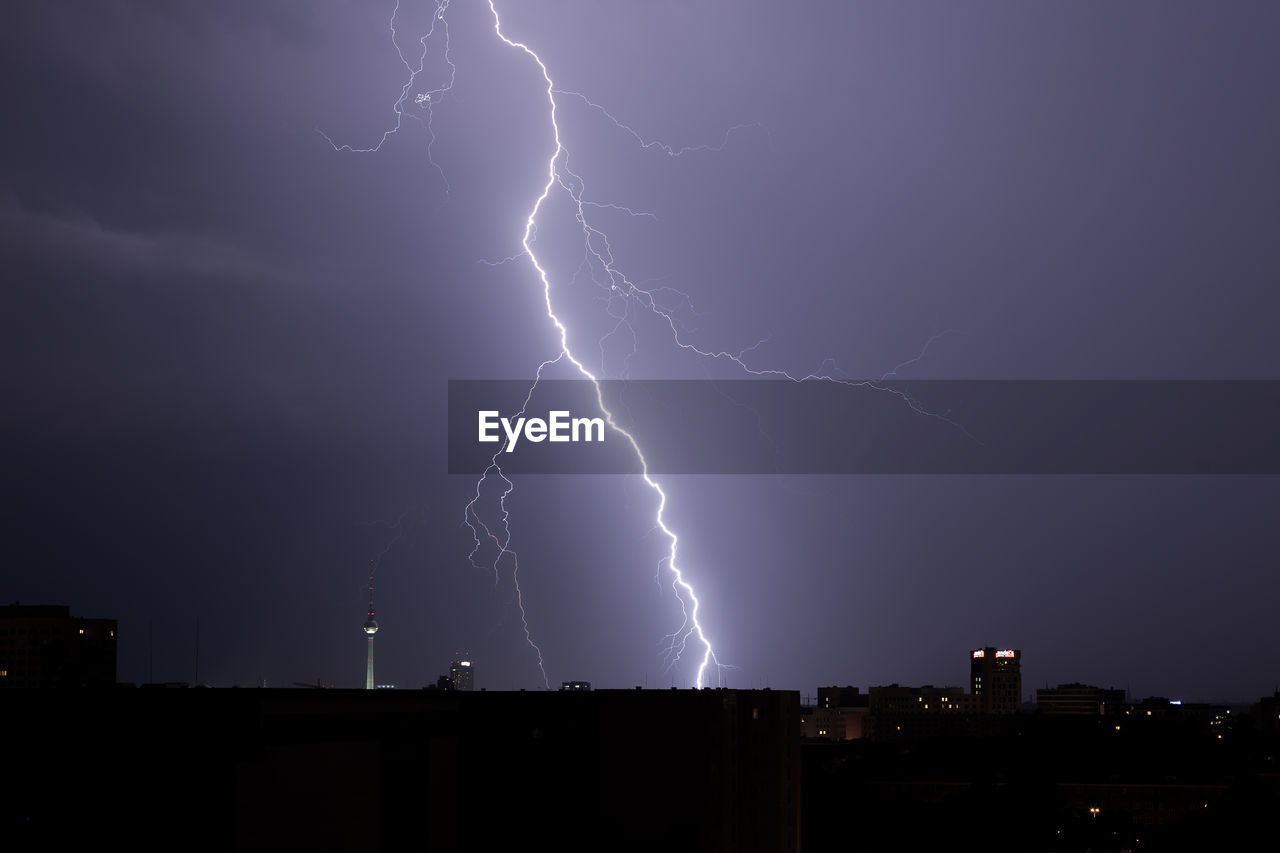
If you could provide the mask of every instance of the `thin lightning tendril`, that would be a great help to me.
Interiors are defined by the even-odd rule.
[[[436,137],[433,124],[435,107],[452,88],[456,79],[456,67],[452,60],[449,28],[445,13],[452,0],[435,0],[436,8],[428,31],[418,39],[420,50],[415,67],[406,56],[400,45],[396,24],[400,9],[400,0],[397,0],[389,22],[392,43],[408,74],[399,96],[392,106],[395,117],[394,125],[383,132],[375,145],[360,148],[347,144],[338,144],[326,133],[317,127],[317,131],[337,152],[376,153],[401,129],[406,115],[420,122],[428,132],[427,158],[444,182],[446,196],[450,191],[447,176],[432,155]],[[431,41],[436,32],[436,25],[440,26],[444,45],[443,58],[448,67],[448,81],[439,87],[416,94],[415,104],[423,108],[425,119],[412,112],[405,113],[405,104],[418,77],[423,73]]]
[[[550,686],[541,649],[532,638],[519,585],[519,569],[518,554],[509,548],[510,532],[506,532],[505,541],[499,542],[498,538],[479,517],[475,510],[474,501],[468,505],[469,520],[467,522],[470,526],[472,521],[484,531],[486,537],[492,541],[499,550],[499,558],[494,561],[495,576],[498,563],[502,555],[510,555],[513,567],[512,575],[521,622],[526,641],[533,649],[537,656],[537,662],[542,678],[544,688],[549,690]],[[506,516],[505,507],[503,507],[504,525]],[[476,548],[479,549],[479,540],[477,536]],[[476,529],[473,525],[472,530],[474,535]]]

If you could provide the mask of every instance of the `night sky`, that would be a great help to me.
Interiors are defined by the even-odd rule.
[[[401,129],[371,154],[333,149],[377,147],[407,77],[388,28],[394,2],[115,2],[9,2],[0,13],[0,266],[2,598],[120,620],[119,679],[147,681],[150,630],[156,681],[193,681],[198,619],[202,683],[363,685],[367,566],[377,558],[377,681],[415,688],[434,681],[458,650],[476,660],[477,688],[539,688],[543,682],[514,605],[510,565],[473,569],[463,513],[475,479],[447,474],[445,393],[449,379],[527,379],[559,346],[529,259],[514,256],[554,144],[537,65],[496,38],[486,2],[453,0],[446,13],[456,80],[427,113],[413,98],[449,80],[438,37],[406,102]],[[643,145],[573,95],[559,96],[561,135],[590,201],[633,209],[590,208],[630,280],[672,289],[687,340],[709,350],[743,351],[753,367],[874,377],[936,379],[1280,379],[1280,51],[1280,7],[1270,2],[828,2],[498,1],[505,33],[538,51],[559,88],[582,93],[648,141],[724,148],[671,155]],[[967,648],[990,645],[1022,648],[1024,690],[1071,680],[1187,699],[1257,699],[1280,682],[1279,480],[1268,477],[902,476],[666,477],[667,515],[729,686],[812,690],[823,684],[965,684]],[[692,667],[664,665],[664,635],[680,627],[681,606],[657,568],[666,544],[653,530],[655,495],[634,477],[519,478],[508,502],[529,622],[552,684],[578,678],[605,687],[691,685]],[[583,250],[561,193],[544,208],[538,235],[572,347],[608,375],[658,379],[734,375],[678,349],[654,317],[637,317],[634,337],[599,338],[613,327],[595,290],[572,277]],[[412,62],[436,4],[407,2],[396,21],[401,50]]]

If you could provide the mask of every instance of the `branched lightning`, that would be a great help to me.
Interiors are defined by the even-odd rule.
[[[667,550],[658,563],[655,577],[660,581],[665,572],[684,616],[680,627],[665,638],[668,668],[680,662],[692,644],[700,650],[694,684],[701,689],[708,680],[708,670],[714,667],[717,685],[726,666],[719,660],[699,618],[701,603],[678,560],[680,540],[667,518],[668,495],[650,473],[647,459],[636,437],[619,423],[605,402],[600,379],[610,374],[606,364],[606,342],[623,333],[631,338],[631,350],[622,358],[621,376],[627,376],[636,348],[635,317],[644,311],[665,325],[675,346],[704,359],[730,362],[750,376],[799,382],[818,381],[870,388],[896,395],[917,413],[959,424],[927,410],[904,392],[878,384],[923,356],[936,335],[916,357],[886,373],[879,381],[849,379],[828,358],[814,371],[800,376],[781,369],[753,367],[747,360],[769,341],[767,336],[737,352],[705,348],[691,342],[676,313],[682,309],[695,313],[689,295],[673,288],[632,281],[617,267],[608,235],[591,221],[588,211],[612,211],[634,217],[655,218],[653,214],[611,202],[587,199],[584,179],[571,168],[559,121],[562,107],[558,96],[583,105],[589,113],[602,116],[646,151],[656,151],[673,158],[696,152],[722,152],[736,133],[763,126],[757,123],[731,126],[717,145],[674,146],[647,138],[581,93],[557,88],[543,59],[530,46],[506,35],[494,0],[484,0],[491,15],[495,38],[532,61],[542,79],[553,146],[546,162],[546,181],[526,217],[518,253],[484,263],[495,267],[527,258],[541,284],[546,316],[559,336],[559,352],[539,365],[518,416],[523,416],[547,368],[564,361],[594,386],[596,404],[610,430],[624,439],[639,462],[641,477],[657,499],[652,529],[667,540]],[[571,204],[581,232],[583,255],[574,278],[584,274],[600,291],[606,314],[616,322],[600,340],[600,369],[591,368],[571,349],[568,329],[555,310],[551,276],[535,251],[538,216],[555,192],[562,191]],[[502,559],[510,556],[514,589],[527,644],[534,650],[544,686],[549,686],[542,651],[532,637],[519,581],[518,555],[511,547],[510,518],[506,502],[515,487],[499,465],[500,448],[478,480],[462,519],[474,538],[468,559],[474,567],[493,571],[495,586],[499,583]],[[414,100],[426,113],[425,125],[434,144],[433,107],[452,89],[456,70],[449,53],[449,32],[445,14],[451,0],[437,0],[430,30],[418,40],[421,48],[415,63],[406,58],[399,45],[395,22],[401,8],[398,0],[390,24],[392,40],[409,76],[393,106],[395,122],[372,147],[360,148],[335,144],[329,136],[320,132],[335,150],[365,153],[377,151],[401,128],[405,104],[425,64],[429,44],[440,25],[449,75],[448,83],[417,94]],[[498,517],[492,526],[483,522],[477,509],[488,482],[496,485]],[[479,556],[486,540],[497,550],[492,562],[480,563]],[[433,159],[430,163],[445,176]]]
[[[514,489],[514,484],[503,472],[497,460],[503,449],[499,448],[492,457],[489,465],[477,481],[475,494],[465,507],[464,522],[470,529],[473,537],[473,550],[467,555],[472,567],[481,568],[476,557],[482,546],[481,536],[477,530],[477,524],[486,536],[498,549],[492,564],[495,589],[500,581],[499,566],[504,556],[510,556],[512,563],[512,578],[516,601],[526,642],[535,652],[544,687],[550,690],[550,683],[547,675],[542,650],[532,638],[519,580],[518,554],[510,548],[511,535],[506,501]],[[501,482],[501,493],[497,502],[500,518],[502,533],[501,539],[480,519],[476,506],[481,499],[483,486],[492,477]],[[516,417],[521,417],[525,414],[544,370],[564,358],[565,354],[561,354],[539,365],[532,383]]]
[[[369,527],[384,528],[395,531],[395,535],[386,543],[373,560],[377,565],[406,534],[408,530],[405,525],[405,520],[411,511],[407,510],[399,515],[394,522],[386,520],[379,520],[363,523]]]
[[[575,215],[582,228],[588,251],[609,275],[613,287],[618,290],[617,280],[628,283],[614,268],[612,253],[605,234],[590,224],[586,212],[588,204],[583,197],[584,181],[568,167],[568,152],[564,145],[558,120],[557,90],[546,65],[539,55],[526,44],[508,37],[503,31],[500,17],[493,0],[486,0],[493,19],[495,35],[508,46],[522,52],[536,64],[544,81],[554,148],[547,162],[547,180],[526,219],[521,244],[542,285],[546,313],[559,335],[560,354],[540,366],[526,401],[530,399],[545,367],[561,359],[568,360],[581,376],[593,384],[597,405],[610,429],[625,439],[638,460],[643,481],[656,494],[655,526],[668,539],[668,551],[659,563],[670,572],[685,621],[670,637],[668,652],[672,665],[679,661],[689,642],[695,638],[703,650],[695,678],[696,687],[703,687],[709,665],[716,665],[719,683],[719,661],[699,619],[700,601],[678,562],[679,538],[666,521],[667,494],[650,474],[646,457],[635,436],[616,421],[614,414],[605,403],[598,377],[572,352],[568,338],[568,330],[556,313],[552,298],[550,275],[539,260],[533,246],[538,214],[557,186],[565,190],[575,206]],[[498,475],[507,485],[502,501],[511,493],[510,482],[498,469]],[[690,149],[671,149],[668,145],[661,148],[673,157]],[[505,506],[501,501],[504,528],[507,518]],[[474,498],[467,511],[469,516],[473,515]],[[632,132],[646,148],[651,145]],[[507,550],[505,539],[500,555]]]
[[[474,499],[468,506],[468,518],[466,522],[475,536],[477,526],[483,530],[486,537],[498,548],[499,554],[494,563],[495,575],[500,558],[505,555],[510,556],[512,564],[512,576],[521,623],[526,641],[536,654],[538,667],[541,674],[544,689],[550,689],[550,683],[546,673],[543,653],[532,637],[519,583],[519,568],[518,553],[509,547],[510,533],[506,530],[502,542],[480,518],[474,509]],[[500,500],[502,507],[504,530],[506,526],[506,511]],[[476,540],[476,550],[480,547],[478,534]],[[471,556],[473,566],[477,565],[474,560],[474,549]],[[504,494],[502,500],[511,492],[509,487]],[[509,486],[511,481],[506,480]]]
[[[408,75],[398,97],[391,107],[396,117],[394,125],[383,132],[375,145],[364,147],[355,147],[349,144],[337,144],[327,133],[317,128],[317,132],[337,151],[356,153],[377,153],[391,137],[400,131],[405,115],[409,116],[423,124],[428,134],[427,158],[444,182],[446,195],[450,190],[448,180],[443,170],[434,160],[433,149],[436,138],[434,128],[434,108],[453,87],[456,77],[456,67],[452,59],[448,22],[445,15],[451,0],[434,0],[436,8],[428,31],[418,39],[419,49],[416,66],[406,57],[400,45],[396,24],[400,11],[400,0],[397,0],[389,22],[392,43]],[[425,118],[413,112],[405,113],[405,104],[419,76],[423,73],[431,42],[437,31],[437,24],[440,28],[444,61],[448,67],[448,81],[439,86],[417,93],[413,101],[425,114]]]

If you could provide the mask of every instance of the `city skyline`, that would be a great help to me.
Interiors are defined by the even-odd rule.
[[[1175,697],[1131,694],[1129,687],[1101,686],[1074,680],[1039,686],[1022,683],[1022,649],[987,647],[965,650],[971,665],[968,683],[962,686],[959,679],[914,685],[893,683],[853,685],[837,676],[815,685],[779,687],[802,696],[802,705],[810,710],[829,707],[830,699],[823,699],[824,693],[835,695],[851,690],[855,696],[863,686],[872,691],[900,690],[913,699],[921,691],[945,691],[967,700],[970,704],[945,706],[939,708],[980,715],[1003,715],[1023,713],[1029,705],[1039,706],[1041,694],[1052,696],[1056,714],[1060,705],[1075,708],[1074,713],[1090,701],[1131,703],[1161,701],[1177,707],[1189,701]],[[103,673],[115,671],[115,642],[118,628],[115,620],[70,617],[66,605],[23,605],[15,601],[2,610],[17,626],[38,628],[31,633],[47,635],[75,634],[78,625],[95,626],[93,633],[110,638],[110,667],[105,657],[98,662],[99,672],[80,686],[102,687],[110,681]],[[3,631],[0,676],[5,678],[0,687],[66,686],[58,675],[43,681],[36,656],[31,673],[15,671],[16,631]],[[400,688],[473,692],[475,685],[475,664],[467,654],[455,654],[447,674],[417,684],[412,677]],[[364,689],[396,689],[396,683],[374,683],[372,636],[378,629],[371,610],[364,627],[369,646]],[[1252,707],[1258,703],[1255,697],[1218,697],[1218,703]],[[291,687],[324,688],[344,687],[340,680],[326,683],[321,677],[314,683],[294,682]],[[563,681],[560,690],[591,691],[591,681]],[[617,685],[599,685],[604,690],[651,689],[651,685]],[[147,682],[166,686],[185,685],[183,680],[154,680],[150,675]],[[206,687],[223,686],[210,684],[196,677],[189,685]],[[199,637],[197,632],[193,653],[198,667]],[[83,644],[86,627],[78,628]],[[1202,696],[1188,703],[1204,702]],[[267,687],[265,678],[256,686]],[[135,682],[121,681],[124,685],[135,686]],[[480,690],[492,689],[481,684]]]
[[[1182,3],[774,5],[719,2],[652,9],[585,3],[314,4],[303,9],[248,3],[161,9],[124,0],[87,9],[61,3],[2,13],[13,134],[0,142],[0,241],[7,270],[0,321],[7,444],[4,598],[119,621],[118,677],[127,682],[187,680],[195,654],[208,684],[373,683],[373,632],[356,648],[356,608],[378,630],[377,681],[409,688],[430,684],[460,647],[481,669],[476,689],[539,689],[579,678],[603,687],[694,685],[703,646],[687,631],[693,594],[715,658],[705,684],[811,691],[824,684],[965,684],[954,649],[1025,649],[1024,689],[1078,682],[1198,701],[1257,700],[1280,680],[1280,632],[1268,605],[1279,596],[1280,479],[1272,476],[663,475],[657,486],[629,476],[516,477],[504,505],[492,478],[473,516],[476,478],[448,474],[446,387],[450,380],[503,379],[572,378],[566,347],[603,377],[726,380],[759,370],[860,379],[1276,380],[1280,364],[1272,322],[1280,312],[1280,249],[1270,235],[1280,207],[1280,62],[1267,37],[1280,18],[1272,6]],[[579,219],[585,209],[627,280],[664,300],[662,316],[591,282],[613,274],[587,261]],[[547,184],[558,132],[567,157]]]

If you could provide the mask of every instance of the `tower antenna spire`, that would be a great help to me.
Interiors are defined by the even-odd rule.
[[[369,602],[367,616],[363,629],[367,637],[367,650],[366,689],[371,690],[375,689],[374,674],[374,654],[373,647],[374,637],[379,627],[376,621],[373,597],[374,587],[374,572],[376,568],[376,561],[370,559],[370,570],[368,587],[369,591]]]

